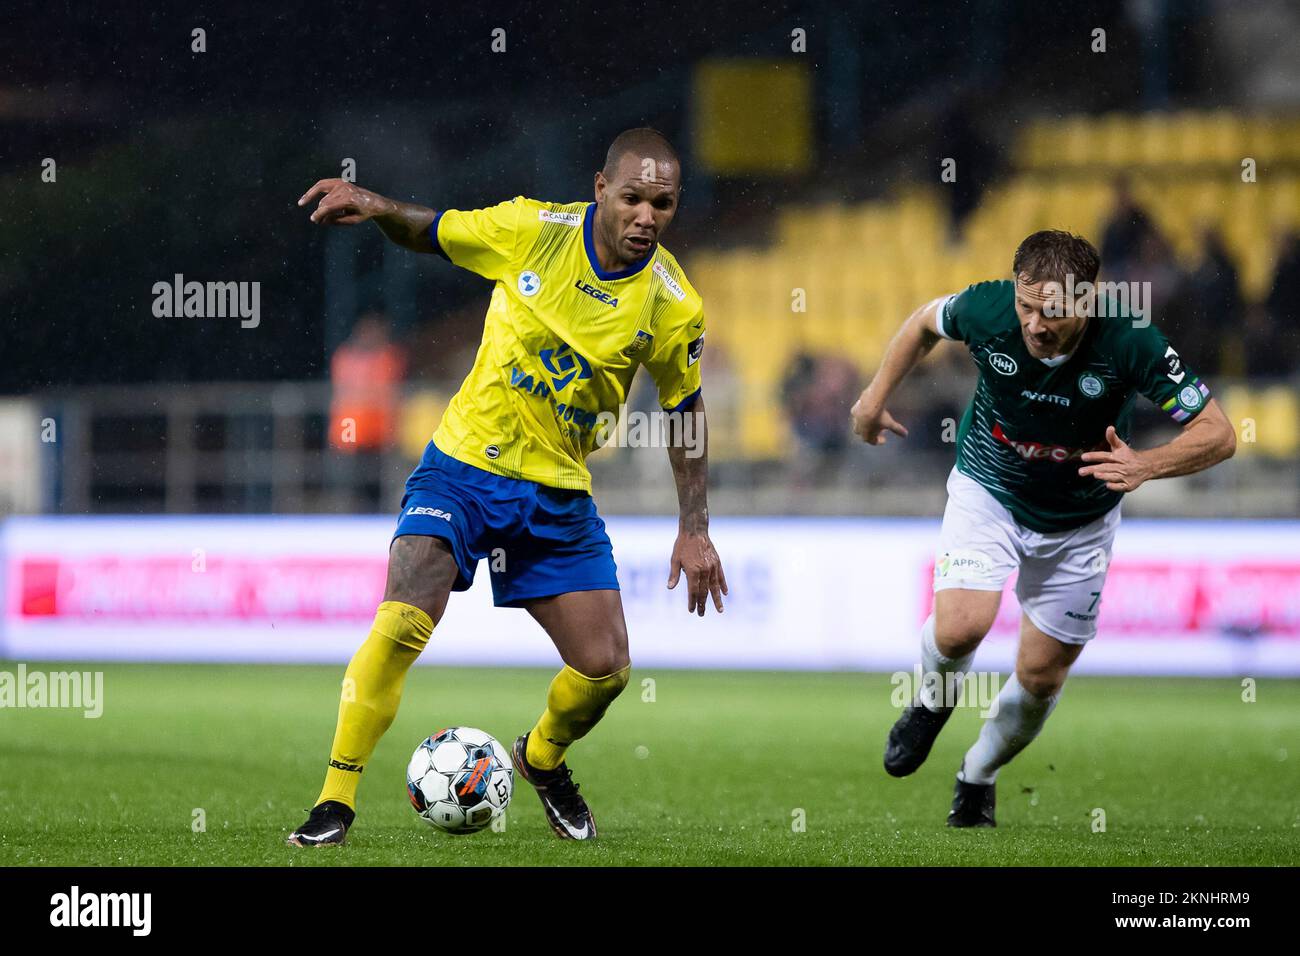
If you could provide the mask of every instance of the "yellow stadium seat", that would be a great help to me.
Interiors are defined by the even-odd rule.
[[[1156,166],[1178,161],[1177,148],[1179,144],[1176,136],[1174,122],[1168,114],[1154,113],[1142,116],[1136,130],[1137,139],[1135,155],[1139,163],[1150,166]]]
[[[1239,270],[1244,295],[1257,301],[1272,281],[1277,234],[1300,223],[1300,175],[1277,165],[1300,160],[1300,121],[1236,117],[1227,112],[1186,111],[1172,114],[1083,116],[1036,119],[1019,135],[1015,154],[1020,173],[990,188],[963,225],[960,240],[950,245],[946,195],[932,185],[901,188],[889,199],[852,204],[791,205],[780,211],[771,246],[762,250],[702,251],[688,265],[709,309],[712,340],[727,348],[746,401],[737,415],[741,447],[751,457],[782,457],[790,448],[789,426],[779,396],[780,382],[793,355],[801,349],[845,355],[867,376],[873,373],[891,337],[912,310],[932,298],[982,280],[1009,276],[1012,252],[1026,234],[1040,228],[1065,228],[1100,242],[1100,231],[1113,209],[1113,179],[1117,172],[1135,170],[1133,190],[1189,269],[1201,255],[1200,234],[1207,225],[1219,230]],[[1294,454],[1300,437],[1300,410],[1293,390],[1246,392],[1232,396],[1258,425],[1257,454]],[[1258,184],[1241,183],[1239,160],[1253,151],[1269,168]],[[806,311],[793,312],[795,289],[802,289]]]
[[[1273,386],[1258,388],[1242,385],[1233,385],[1224,390],[1223,401],[1225,412],[1238,430],[1238,454],[1288,458],[1300,453],[1300,399],[1293,388],[1286,386]]]

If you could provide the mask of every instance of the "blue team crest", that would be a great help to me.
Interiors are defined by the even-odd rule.
[[[647,350],[653,341],[653,334],[638,329],[634,340],[622,350],[621,354],[630,358],[634,358],[639,356]]]
[[[588,361],[567,344],[561,344],[558,348],[541,350],[538,354],[543,365],[552,376],[552,384],[555,392],[562,390],[576,378],[580,380],[590,379],[592,375],[591,367]]]

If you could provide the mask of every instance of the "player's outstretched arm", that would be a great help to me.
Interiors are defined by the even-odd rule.
[[[936,299],[914,311],[891,341],[885,352],[880,368],[851,410],[853,430],[864,442],[873,445],[885,445],[887,430],[905,438],[908,430],[893,418],[884,406],[896,387],[925,355],[941,340],[936,330],[936,312],[941,299]]]
[[[1180,434],[1167,444],[1143,451],[1136,450],[1119,438],[1113,426],[1108,426],[1106,434],[1108,451],[1085,452],[1081,457],[1087,464],[1079,469],[1079,475],[1092,476],[1105,483],[1111,491],[1131,492],[1148,480],[1184,475],[1202,471],[1229,458],[1235,453],[1236,441],[1235,430],[1217,402],[1212,398],[1200,414],[1182,427]]]
[[[707,483],[708,469],[707,444],[707,423],[703,398],[699,397],[688,411],[670,417],[668,451],[679,499],[679,530],[672,552],[668,589],[675,588],[682,573],[686,575],[688,590],[688,612],[704,616],[706,608],[706,600],[711,594],[716,611],[723,612],[723,597],[728,590],[720,559],[708,535]],[[691,419],[691,428],[685,427],[687,416]]]
[[[436,216],[435,210],[414,204],[400,203],[341,179],[334,178],[317,181],[297,202],[303,207],[319,196],[320,202],[310,217],[312,222],[325,225],[351,225],[373,219],[389,239],[402,246],[417,252],[430,253],[435,252],[429,230]]]

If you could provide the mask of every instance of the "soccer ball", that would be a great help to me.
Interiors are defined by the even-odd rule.
[[[452,834],[466,834],[482,830],[503,814],[511,798],[513,789],[513,765],[507,752],[498,741],[484,731],[466,727],[452,727],[437,732],[424,740],[416,749],[407,767],[407,788],[410,801],[419,817],[432,826]]]

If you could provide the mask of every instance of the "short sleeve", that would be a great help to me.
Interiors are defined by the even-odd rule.
[[[682,411],[690,407],[699,396],[701,389],[700,359],[704,348],[705,326],[702,308],[693,319],[684,323],[665,341],[656,343],[651,355],[644,363],[651,374],[658,388],[660,406],[667,411]]]
[[[952,309],[953,302],[958,298],[958,294],[951,294],[935,300],[932,304],[936,304],[936,331],[941,337],[951,340],[962,340],[960,329]]]
[[[524,204],[520,197],[491,207],[469,211],[445,210],[438,213],[430,228],[435,250],[456,265],[474,272],[486,278],[495,280],[506,274],[514,257],[520,212]]]
[[[1129,330],[1122,338],[1117,361],[1126,380],[1144,396],[1157,405],[1177,423],[1185,423],[1203,411],[1210,399],[1209,387],[1189,369],[1161,332],[1153,324],[1134,329],[1129,322]]]
[[[1013,284],[1007,281],[977,282],[958,293],[942,298],[936,312],[936,330],[941,336],[971,345],[1001,331],[1005,326],[1008,314],[1014,319],[1014,297]]]

